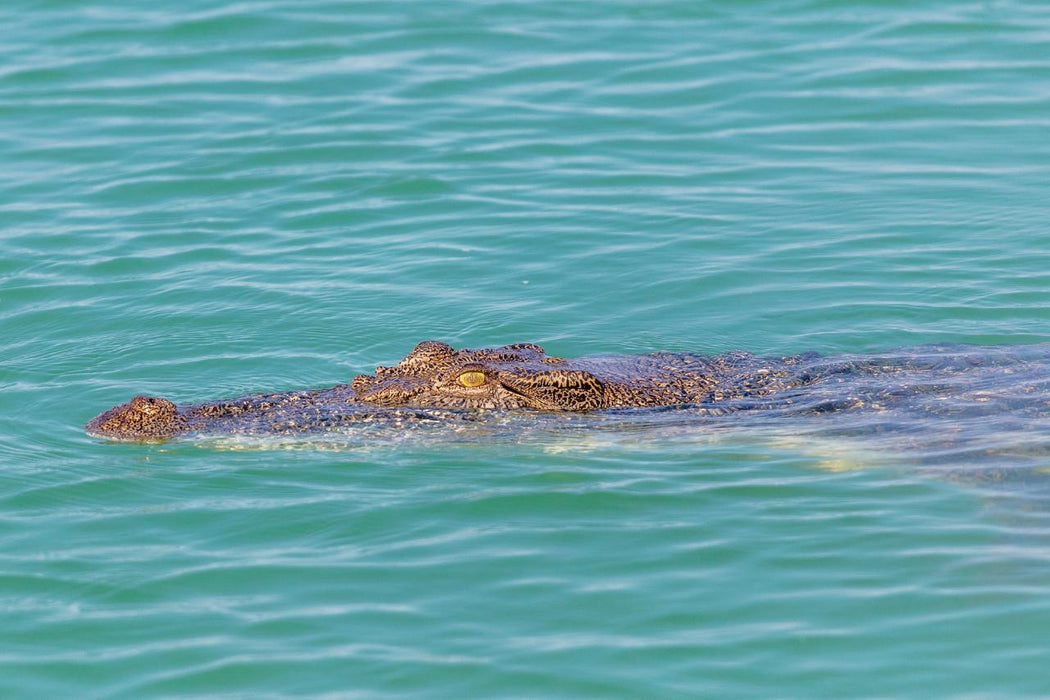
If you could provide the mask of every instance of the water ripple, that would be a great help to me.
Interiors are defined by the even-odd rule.
[[[754,418],[664,415],[511,419],[418,433],[365,432],[289,441],[216,440],[176,445],[109,445],[86,439],[80,426],[101,408],[143,391],[187,400],[337,382],[399,358],[426,336],[471,347],[530,340],[562,355],[660,350],[861,353],[935,343],[1016,344],[1050,340],[1047,120],[1050,16],[1042,5],[1013,2],[846,3],[835,0],[723,3],[359,3],[191,0],[177,8],[16,0],[0,7],[0,242],[0,614],[4,628],[2,696],[160,695],[725,696],[1044,694],[1047,550],[1045,407],[1026,399],[1048,387],[1037,367],[942,386],[951,398],[865,419],[846,411],[835,384],[807,405]]]

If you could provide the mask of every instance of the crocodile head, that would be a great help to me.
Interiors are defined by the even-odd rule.
[[[115,439],[127,439],[140,440],[161,439],[171,437],[184,430],[183,419],[179,415],[175,404],[163,398],[144,396],[137,396],[131,400],[104,412],[87,424],[86,429],[90,435]]]
[[[585,411],[604,407],[604,387],[600,380],[588,372],[572,368],[569,362],[547,355],[539,345],[518,344],[489,349],[459,350],[439,341],[424,341],[394,367],[377,367],[374,375],[360,375],[353,380],[352,387],[357,400],[384,406],[417,406],[472,409],[514,409],[525,408],[555,411]]]
[[[91,436],[120,440],[161,440],[191,431],[248,431],[261,425],[304,428],[328,425],[337,418],[354,420],[387,415],[386,407],[404,407],[458,409],[536,409],[552,411],[586,411],[605,407],[607,388],[597,377],[565,360],[548,356],[539,345],[520,344],[480,350],[457,350],[442,342],[424,341],[394,367],[377,367],[374,375],[358,375],[349,387],[341,385],[324,390],[244,397],[224,402],[177,406],[162,397],[140,396],[106,411],[87,424],[87,431]]]

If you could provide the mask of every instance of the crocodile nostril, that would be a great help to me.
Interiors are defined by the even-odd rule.
[[[159,397],[143,396],[136,396],[130,402],[129,409],[147,416],[155,416],[167,414],[174,414],[176,411],[176,405],[170,401]]]

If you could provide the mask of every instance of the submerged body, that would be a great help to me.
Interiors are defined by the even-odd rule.
[[[711,357],[686,353],[662,353],[565,359],[551,356],[536,344],[519,344],[487,349],[456,349],[438,341],[424,341],[394,367],[377,367],[374,374],[357,376],[352,382],[323,389],[252,395],[223,401],[179,405],[160,397],[138,396],[97,416],[86,426],[90,435],[121,440],[158,440],[193,433],[222,434],[280,434],[320,432],[356,424],[379,421],[405,422],[461,419],[481,411],[589,412],[610,409],[687,406],[706,414],[797,406],[813,413],[864,407],[881,410],[890,403],[924,405],[935,410],[951,410],[952,406],[979,406],[988,399],[983,392],[992,375],[972,373],[975,367],[1013,376],[1030,362],[1030,358],[993,353],[977,359],[966,354],[934,348],[895,356],[824,358],[812,353],[765,359],[740,351]],[[1045,385],[1032,386],[1027,398],[1037,409],[1050,406]],[[1033,382],[1045,382],[1045,373],[1034,372]]]

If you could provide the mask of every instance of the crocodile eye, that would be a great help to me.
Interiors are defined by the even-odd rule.
[[[461,386],[469,388],[475,388],[483,385],[486,381],[486,377],[484,373],[480,371],[465,371],[457,377],[457,381]]]

